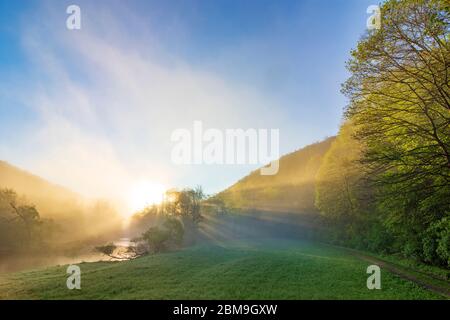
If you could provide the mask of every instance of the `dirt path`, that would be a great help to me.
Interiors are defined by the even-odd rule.
[[[370,256],[364,254],[350,249],[346,249],[353,255],[361,259],[370,263],[378,265],[381,268],[387,270],[392,273],[402,278],[413,282],[435,293],[439,294],[448,299],[450,299],[450,290],[444,287],[433,284],[423,279],[417,277],[407,271],[406,271],[404,267],[398,267],[389,262]],[[427,274],[422,273],[422,278],[428,278],[432,281],[437,279]],[[440,282],[445,280],[439,279]]]

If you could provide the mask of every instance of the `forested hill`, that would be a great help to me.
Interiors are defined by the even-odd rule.
[[[54,246],[105,237],[119,229],[121,224],[121,219],[116,210],[105,201],[92,199],[87,199],[80,195],[61,186],[52,183],[40,177],[11,165],[5,161],[0,161],[0,251],[9,252],[17,252],[23,249],[41,249],[50,243]],[[33,219],[24,224],[22,220],[14,219],[16,210],[28,212]],[[33,226],[33,234],[28,234],[24,228],[29,225]],[[11,210],[11,202],[18,208]]]
[[[22,196],[26,197],[28,201],[36,205],[42,215],[47,217],[56,215],[57,213],[59,215],[63,207],[66,212],[73,208],[79,209],[79,205],[84,201],[81,196],[63,187],[53,184],[42,178],[14,166],[4,161],[0,161],[0,188],[5,188],[12,189]]]
[[[314,203],[315,191],[315,177],[321,165],[324,156],[329,149],[336,137],[332,137],[320,142],[309,145],[301,149],[286,155],[280,158],[279,171],[276,175],[269,176],[261,175],[259,170],[254,171],[229,188],[218,194],[217,197],[223,200],[228,207],[250,209],[255,209],[273,211],[308,213],[315,211]]]

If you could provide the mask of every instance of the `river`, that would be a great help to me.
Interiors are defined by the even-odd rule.
[[[0,273],[6,273],[30,270],[54,266],[71,264],[75,264],[83,262],[110,261],[110,258],[96,252],[92,249],[87,249],[84,253],[76,255],[50,254],[52,253],[35,255],[30,254],[14,255],[0,255]],[[127,247],[133,245],[129,238],[120,238],[112,242],[119,247]]]

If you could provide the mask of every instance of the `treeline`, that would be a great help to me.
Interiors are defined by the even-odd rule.
[[[139,257],[143,255],[177,249],[182,246],[192,244],[197,231],[198,224],[202,219],[202,212],[201,208],[205,195],[201,187],[199,186],[195,188],[186,188],[181,190],[171,189],[165,192],[164,199],[161,204],[157,204],[147,207],[133,215],[127,229],[129,234],[132,238],[132,245],[125,248],[117,246],[113,243],[96,247],[98,251],[112,258],[121,259],[131,259]]]
[[[239,181],[232,186],[213,197],[214,200],[223,201],[228,208],[239,209],[246,209],[279,212],[307,214],[314,213],[317,211],[314,205],[315,183],[315,177],[319,169],[324,156],[329,149],[335,137],[331,137],[323,141],[312,144],[284,156],[279,159],[279,172],[275,175],[261,175],[259,169],[254,171],[250,174]]]
[[[36,256],[43,255],[48,256],[53,254],[74,255],[85,251],[88,246],[102,242],[106,238],[115,237],[121,230],[121,220],[117,212],[106,203],[99,201],[74,208],[74,206],[54,206],[53,211],[59,213],[48,217],[45,211],[26,197],[9,188],[0,188],[0,256],[29,255]]]
[[[400,253],[431,264],[450,267],[450,57],[450,3],[446,0],[388,0],[381,6],[381,29],[370,31],[360,40],[347,66],[351,76],[343,86],[343,92],[350,99],[345,114],[345,122],[327,154],[317,175],[316,190],[316,203],[329,227],[329,239],[336,243],[386,253]]]
[[[150,227],[158,225],[168,217],[174,217],[194,224],[199,222],[202,218],[201,211],[201,206],[206,196],[200,186],[193,188],[185,188],[180,190],[176,189],[170,189],[165,192],[163,201],[159,204],[155,204],[147,207],[133,215],[127,230],[132,234],[139,234],[145,231]]]
[[[38,211],[34,205],[28,203],[19,197],[16,192],[10,189],[0,189],[0,254],[36,249],[40,249],[45,242],[45,238],[46,234],[50,233],[54,230],[55,226],[52,221],[42,219]]]

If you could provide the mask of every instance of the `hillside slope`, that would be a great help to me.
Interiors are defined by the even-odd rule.
[[[26,197],[26,199],[37,206],[40,213],[46,217],[52,217],[61,214],[61,208],[65,208],[65,212],[71,209],[79,210],[84,200],[81,196],[61,186],[49,182],[42,178],[14,166],[4,161],[0,161],[0,188],[7,188],[15,190],[18,194]]]
[[[35,206],[39,213],[41,218],[52,221],[53,228],[58,234],[54,242],[62,243],[66,241],[77,241],[95,237],[99,237],[110,232],[114,232],[121,224],[121,218],[114,207],[102,200],[87,199],[78,194],[63,187],[52,183],[42,178],[14,166],[4,161],[0,161],[0,188],[4,188],[13,189],[25,203],[30,204]]]
[[[315,211],[314,203],[315,185],[315,178],[325,154],[329,149],[336,137],[331,137],[320,142],[312,144],[292,153],[286,155],[280,158],[279,171],[276,175],[270,176],[265,176],[261,175],[259,170],[254,171],[229,188],[218,194],[217,197],[222,199],[227,206],[235,208],[254,209],[261,210],[285,212],[293,212],[302,213]]]

